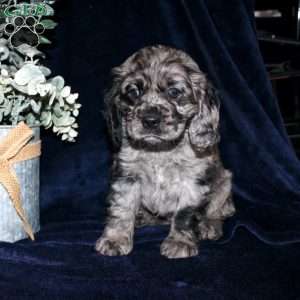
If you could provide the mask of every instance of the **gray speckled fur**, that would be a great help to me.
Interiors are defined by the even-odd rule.
[[[138,226],[160,224],[170,224],[170,233],[161,246],[161,254],[169,258],[179,258],[198,255],[197,241],[203,239],[215,239],[221,237],[223,220],[234,213],[234,207],[231,198],[231,173],[223,168],[217,148],[219,137],[218,127],[219,123],[219,105],[215,94],[205,75],[200,71],[196,63],[185,52],[161,46],[143,48],[129,58],[119,67],[114,69],[114,83],[106,98],[108,110],[108,120],[114,143],[118,150],[114,159],[112,184],[108,200],[110,204],[106,228],[96,244],[96,250],[102,255],[125,255],[132,251],[134,228]],[[145,129],[142,124],[143,114],[150,107],[158,107],[162,117],[159,128],[151,131]],[[171,85],[181,89],[181,94],[175,100],[166,95],[166,91]],[[132,101],[125,90],[133,84],[136,89],[139,83],[139,95]]]

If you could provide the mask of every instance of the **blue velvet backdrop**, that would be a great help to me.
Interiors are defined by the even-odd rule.
[[[0,294],[3,299],[212,299],[300,299],[300,248],[296,242],[300,241],[300,165],[288,141],[257,44],[253,14],[253,1],[249,0],[129,0],[90,0],[84,1],[59,1],[57,8],[59,25],[53,37],[54,45],[47,50],[47,63],[56,74],[62,74],[73,89],[79,92],[82,105],[80,120],[80,136],[76,144],[66,145],[49,133],[43,133],[43,153],[41,167],[41,217],[43,226],[36,242],[22,241],[16,244],[0,243]],[[104,200],[108,187],[109,168],[111,156],[101,111],[103,107],[103,92],[110,69],[141,47],[159,43],[172,46],[186,50],[200,65],[220,92],[221,102],[221,152],[225,166],[234,172],[234,200],[238,209],[236,216],[226,222],[226,235],[221,241],[201,243],[200,256],[185,260],[169,261],[159,255],[159,245],[168,232],[165,226],[137,229],[134,252],[127,257],[110,258],[97,256],[93,249],[94,242],[101,233],[105,210]]]

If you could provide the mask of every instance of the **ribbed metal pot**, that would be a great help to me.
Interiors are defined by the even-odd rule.
[[[34,233],[38,232],[40,228],[39,192],[39,157],[33,159],[19,162],[13,164],[13,167],[17,176],[21,191],[21,201],[29,223],[32,227]],[[28,237],[23,228],[22,223],[13,206],[10,198],[5,189],[0,182],[0,241],[10,242],[14,242]],[[0,126],[0,144],[2,138],[4,138],[15,126]],[[34,137],[29,143],[37,142],[40,138],[40,126],[31,127],[34,133]]]

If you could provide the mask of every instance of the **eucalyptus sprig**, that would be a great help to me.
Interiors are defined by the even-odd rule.
[[[23,44],[18,47],[12,47],[0,26],[0,57],[0,124],[5,125],[15,125],[24,120],[29,125],[41,125],[47,129],[52,128],[53,132],[61,136],[62,140],[73,142],[78,135],[78,124],[76,120],[79,114],[79,110],[82,105],[77,102],[79,94],[71,92],[71,87],[65,84],[63,77],[59,76],[51,77],[51,70],[40,63],[40,59],[46,56],[38,49],[27,44]],[[47,18],[40,21],[46,29],[53,29],[57,24],[51,20]],[[54,1],[44,1],[44,3],[49,6]],[[15,2],[7,0],[3,2]],[[49,10],[52,14],[52,10]]]

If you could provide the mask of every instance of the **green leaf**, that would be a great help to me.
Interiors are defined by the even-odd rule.
[[[56,117],[61,118],[59,117],[63,116],[63,112],[60,107],[58,103],[56,103],[53,108],[53,113],[54,113]]]
[[[41,123],[45,128],[50,127],[52,122],[51,121],[51,113],[49,112],[43,111],[41,115],[40,122],[41,120]]]
[[[35,102],[32,98],[30,101],[30,102],[32,110],[34,113],[39,114],[41,110],[42,105],[41,102],[37,102],[39,103]]]
[[[36,118],[32,113],[28,113],[30,114],[26,114],[28,115],[25,117],[27,125],[35,125],[36,119]]]
[[[50,19],[45,19],[40,22],[45,28],[46,29],[53,29],[59,24]]]
[[[62,137],[62,139],[63,141],[68,139],[68,135],[67,134],[63,134]]]
[[[51,70],[48,68],[40,65],[39,67],[41,71],[44,75],[46,77],[50,76],[51,74]]]
[[[70,137],[72,138],[76,138],[78,136],[78,132],[73,129],[70,129],[69,134]]]
[[[49,16],[53,16],[54,14],[54,10],[51,6],[47,4],[43,4],[44,8],[45,6],[46,11],[46,15]]]
[[[79,110],[75,109],[73,111],[73,115],[74,117],[78,117],[79,115]]]
[[[52,118],[52,120],[55,126],[59,128],[60,127],[71,126],[74,122],[75,124],[76,119],[72,117],[71,117],[69,112],[65,112],[61,117],[56,117],[53,113]]]
[[[51,41],[46,38],[47,37],[41,36],[39,38],[40,44],[51,44]]]
[[[63,134],[64,133],[68,133],[71,129],[72,128],[68,126],[66,127],[60,127],[59,129],[59,133]]]
[[[11,113],[12,109],[13,103],[12,101],[6,100],[5,103],[4,110],[3,114],[4,112],[4,116],[7,116]]]
[[[5,97],[2,87],[0,90],[0,104],[2,104],[4,102],[5,98]]]
[[[50,83],[54,85],[55,86],[57,90],[62,90],[64,86],[65,82],[63,77],[61,76],[56,76],[50,80]]]

